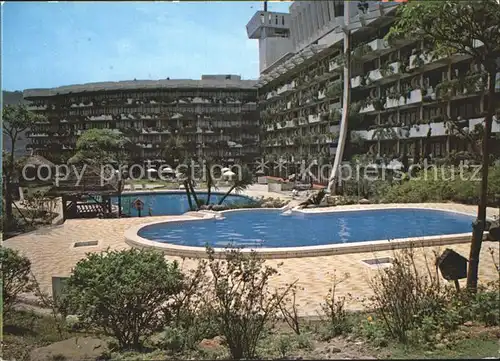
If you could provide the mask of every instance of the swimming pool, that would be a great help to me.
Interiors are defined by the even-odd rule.
[[[127,215],[134,217],[138,216],[138,211],[131,206],[135,200],[140,199],[144,204],[144,208],[141,213],[142,216],[148,216],[150,207],[152,216],[173,215],[180,215],[190,211],[188,199],[185,192],[173,192],[168,192],[126,193],[122,195],[122,212]],[[224,200],[223,204],[248,204],[254,202],[251,198],[241,195],[230,195]],[[215,192],[211,194],[210,200],[211,204],[217,204],[224,194]],[[208,194],[207,192],[196,192],[198,199],[206,201]],[[118,205],[118,198],[114,198],[111,203]]]
[[[431,209],[404,208],[376,209],[314,213],[294,212],[286,217],[281,210],[260,209],[223,212],[224,220],[206,219],[192,221],[156,223],[139,228],[136,234],[146,240],[173,245],[195,247],[203,247],[207,244],[215,248],[224,248],[230,244],[247,248],[277,248],[322,246],[397,239],[462,234],[471,232],[471,223],[475,217],[464,214]]]

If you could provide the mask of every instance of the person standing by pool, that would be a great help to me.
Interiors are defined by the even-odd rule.
[[[151,216],[152,216],[152,209],[151,205],[148,209],[148,215]]]

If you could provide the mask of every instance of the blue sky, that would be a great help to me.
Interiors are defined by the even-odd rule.
[[[2,90],[21,90],[31,88],[42,88],[90,82],[128,80],[135,79],[188,78],[198,79],[202,74],[238,74],[247,79],[258,78],[258,40],[247,39],[245,26],[255,11],[263,9],[263,2],[249,1],[215,1],[209,2],[57,2],[7,2],[3,3],[2,40]],[[287,11],[291,2],[268,2],[269,11]]]

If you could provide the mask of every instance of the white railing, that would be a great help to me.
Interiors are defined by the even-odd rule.
[[[291,91],[295,88],[295,84],[293,81],[292,83],[286,84],[281,87],[277,89],[277,94],[279,95],[289,91]]]
[[[389,45],[387,41],[383,39],[376,39],[372,41],[367,44],[372,48],[372,50],[376,52],[378,51],[382,51],[388,49],[389,49]]]
[[[319,115],[309,115],[308,118],[308,122],[311,123],[315,123],[320,121],[321,119]]]
[[[373,111],[375,111],[375,109],[373,105],[374,104],[369,104],[360,109],[359,113],[365,113]]]
[[[337,70],[339,70],[343,67],[341,63],[337,62],[334,60],[332,60],[329,64],[329,71],[331,72]]]
[[[355,88],[360,86],[361,84],[362,77],[361,76],[357,76],[353,78],[351,78],[351,88]]]
[[[26,108],[30,111],[37,110],[45,110],[47,109],[47,105],[38,105],[40,106],[34,105],[30,105]]]

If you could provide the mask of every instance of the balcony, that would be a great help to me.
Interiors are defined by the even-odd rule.
[[[334,58],[329,64],[329,72],[340,71],[344,70],[343,69],[343,65],[340,61],[336,61]]]
[[[417,103],[422,102],[423,98],[422,97],[422,93],[420,89],[416,89],[416,90],[411,91],[408,96],[401,96],[399,99],[387,98],[384,107],[386,109],[401,106],[413,104]]]
[[[376,70],[373,70],[368,73],[368,77],[371,82],[374,82],[383,78],[383,76],[380,70],[378,69],[374,69]]]
[[[409,66],[408,64],[409,69],[413,69],[425,66],[425,65],[433,63],[436,63],[437,66],[441,66],[440,65],[439,61],[445,59],[446,61],[446,57],[442,56],[437,56],[432,53],[424,53],[426,54],[415,55],[411,55],[409,58]]]
[[[27,105],[27,110],[32,111],[41,110],[45,110],[47,109],[47,105],[29,105],[28,107]]]
[[[375,111],[375,109],[373,105],[374,104],[369,104],[365,106],[360,109],[359,113],[365,113]]]
[[[362,76],[357,76],[353,78],[351,78],[351,88],[356,88],[360,86],[361,86],[362,78]]]
[[[47,137],[49,136],[48,133],[39,132],[41,133],[35,132],[29,132],[27,136],[32,138],[39,137]]]
[[[407,105],[417,103],[422,102],[422,93],[420,89],[417,89],[410,92],[409,96],[407,96],[405,100]]]
[[[269,125],[267,125],[266,130],[269,131],[273,131],[275,128],[273,124]]]
[[[294,127],[295,125],[294,121],[292,120],[288,120],[290,121],[286,121],[286,123],[285,127],[290,128],[290,127]]]
[[[275,91],[271,91],[273,92],[268,93],[266,97],[266,100],[269,100],[277,96],[279,94]]]
[[[310,115],[309,114],[308,119],[309,124],[314,123],[316,123],[320,121],[321,119],[320,115]]]
[[[388,64],[387,68],[383,70],[381,70],[381,68],[373,70],[368,73],[368,76],[371,82],[379,81],[380,80],[385,81],[395,77],[396,76],[400,73],[400,67],[401,63],[398,61]]]
[[[286,84],[281,87],[277,89],[277,94],[279,95],[284,94],[288,92],[293,91],[295,88],[295,82],[293,81],[292,83]]]
[[[325,98],[326,96],[326,90],[322,90],[324,91],[319,91],[318,94],[318,100],[321,100]]]
[[[372,49],[375,52],[381,52],[390,48],[386,40],[382,39],[376,39],[368,43],[368,44]]]
[[[106,121],[114,119],[112,115],[101,115],[99,116],[92,116],[88,117],[88,120],[93,121]]]
[[[208,99],[204,99],[200,97],[194,97],[191,102],[191,103],[196,104],[209,104],[212,102]]]

